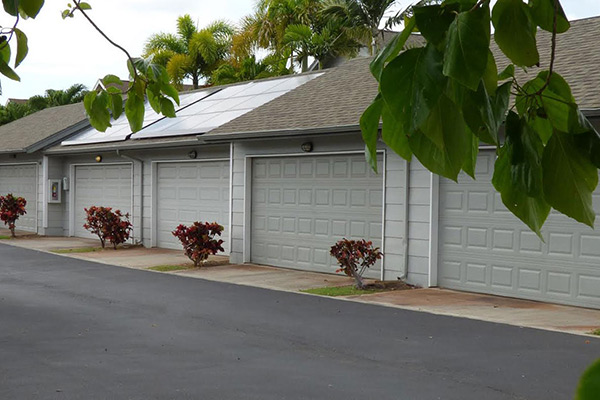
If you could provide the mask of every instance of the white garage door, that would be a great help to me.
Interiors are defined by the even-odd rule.
[[[330,247],[341,238],[372,240],[376,246],[381,246],[383,185],[382,174],[377,175],[367,166],[363,154],[351,155],[290,157],[286,158],[265,158],[253,160],[252,171],[251,260],[256,263],[331,273],[336,270],[336,262],[329,254]],[[368,276],[376,277],[380,267],[379,263],[369,271]]]
[[[16,222],[16,229],[35,232],[37,228],[37,165],[31,164],[18,165],[0,166],[0,195],[5,195],[11,193],[17,197],[23,197],[27,202],[26,209],[27,213]]]
[[[545,244],[503,206],[500,195],[496,193],[491,183],[495,154],[491,150],[480,153],[476,172],[477,182],[461,175],[459,184],[443,179],[440,188],[440,266],[439,285],[449,288],[600,308],[600,217],[597,217],[596,230],[592,229],[555,212],[550,215],[542,231]],[[594,195],[594,207],[596,211],[600,210],[600,191]]]
[[[92,237],[88,231],[83,228],[85,221],[85,215],[84,208],[95,206],[111,207],[123,211],[121,212],[131,214],[132,200],[132,171],[131,164],[115,164],[111,165],[75,166],[75,182],[74,187],[75,191],[74,195],[75,199],[74,217],[74,235],[80,237]]]
[[[227,254],[230,246],[227,242],[229,217],[229,161],[159,163],[157,167],[157,222],[157,246],[165,248],[181,249],[181,245],[171,232],[180,224],[188,225],[196,221],[207,222],[217,222],[225,228],[221,237],[225,242],[223,246]]]

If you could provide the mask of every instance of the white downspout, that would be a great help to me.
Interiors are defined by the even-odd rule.
[[[143,245],[143,239],[144,235],[143,232],[144,226],[143,222],[144,216],[144,189],[143,185],[144,175],[144,161],[138,158],[133,157],[120,153],[120,149],[116,149],[116,154],[122,158],[134,162],[138,162],[140,165],[140,211],[139,232],[140,232],[139,236],[139,240]],[[132,215],[134,211],[132,208]],[[135,234],[134,236],[134,243],[135,241]]]

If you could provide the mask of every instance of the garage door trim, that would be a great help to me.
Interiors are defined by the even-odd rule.
[[[230,191],[229,208],[229,221],[230,223],[228,231],[229,238],[229,242],[231,245],[231,215],[232,211],[231,206],[231,184],[232,186],[231,171],[232,167],[230,158],[224,157],[218,158],[208,158],[183,160],[179,159],[171,160],[167,159],[163,160],[153,160],[151,163],[151,194],[152,198],[151,205],[151,247],[157,247],[158,243],[158,220],[156,212],[158,211],[158,195],[157,191],[158,187],[158,164],[175,163],[191,163],[214,162],[219,162],[228,161],[230,164],[230,177],[229,187]]]
[[[134,206],[134,167],[133,162],[103,162],[99,163],[78,163],[70,164],[69,179],[69,236],[71,237],[75,236],[75,199],[76,195],[75,191],[75,171],[77,166],[94,166],[98,167],[118,165],[129,165],[131,168],[131,197],[130,201],[131,219],[132,224],[135,223],[133,214]]]
[[[36,175],[35,180],[35,190],[36,196],[34,204],[35,204],[35,233],[37,233],[39,228],[38,208],[39,204],[38,205],[39,195],[39,183],[40,175],[39,166],[38,162],[33,161],[33,162],[9,163],[0,163],[0,167],[7,166],[20,166],[31,165],[35,166]],[[45,192],[43,198],[45,204]]]
[[[287,153],[253,154],[246,154],[244,158],[244,207],[243,230],[243,262],[247,263],[251,262],[251,238],[252,200],[251,196],[252,192],[252,163],[253,159],[266,158],[295,157],[326,156],[334,156],[347,155],[364,154],[365,150],[350,150],[346,151]],[[387,175],[387,154],[386,149],[379,149],[375,152],[382,155],[382,171],[378,172],[382,174],[382,215],[381,252],[385,254],[386,199]],[[385,274],[385,256],[381,260],[381,280]]]

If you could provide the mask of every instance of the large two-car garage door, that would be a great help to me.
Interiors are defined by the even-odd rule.
[[[324,272],[334,272],[336,263],[329,254],[330,247],[341,238],[372,240],[376,246],[381,246],[382,226],[383,177],[373,172],[365,162],[364,153],[351,155],[282,157],[272,158],[257,158],[252,161],[251,260],[256,263]],[[378,276],[379,264],[369,272],[367,276]]]
[[[80,237],[91,237],[90,233],[82,227],[85,222],[85,215],[84,208],[88,208],[91,206],[97,206],[110,207],[121,210],[124,214],[127,213],[131,214],[132,200],[132,169],[131,164],[107,164],[105,165],[85,165],[75,166],[74,185],[74,235]],[[135,236],[139,236],[138,232]]]
[[[37,228],[37,165],[35,164],[10,165],[0,166],[0,195],[5,195],[11,193],[17,197],[23,197],[27,202],[26,209],[27,213],[19,218],[16,224],[16,229],[35,232]]]
[[[462,176],[458,184],[442,179],[440,190],[440,242],[439,283],[442,287],[600,308],[600,225],[598,216],[595,231],[555,212],[550,215],[542,231],[545,243],[539,240],[537,236],[507,210],[490,182],[492,177],[495,154],[491,150],[480,153],[477,168],[477,182]],[[594,195],[594,209],[600,211],[600,191]]]
[[[223,247],[227,253],[230,245],[227,241],[229,217],[229,186],[230,164],[228,160],[221,161],[173,162],[158,163],[156,177],[157,188],[156,193],[156,238],[158,247],[181,249],[181,245],[171,232],[180,224],[188,225],[195,221],[210,222],[217,222],[225,228],[221,238],[225,241]]]

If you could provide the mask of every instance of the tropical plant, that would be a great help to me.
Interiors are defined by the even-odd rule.
[[[581,377],[576,391],[575,400],[597,400],[600,393],[600,359],[598,359],[590,366],[589,366]]]
[[[86,222],[83,227],[99,237],[101,243],[101,247],[105,248],[106,241],[110,242],[115,250],[119,244],[124,243],[129,239],[132,229],[132,225],[129,220],[129,214],[124,214],[119,210],[112,211],[112,207],[103,207],[93,206],[85,209],[86,217]]]
[[[301,24],[287,26],[283,40],[283,44],[290,47],[290,51],[296,53],[296,60],[301,66],[301,71],[304,72],[308,70],[308,65],[309,57],[314,58],[321,67],[326,60],[331,59],[337,56],[356,56],[360,47],[360,43],[353,39],[339,20],[334,18],[323,26],[316,28]]]
[[[46,108],[71,104],[82,102],[88,91],[84,84],[75,84],[64,90],[49,89],[42,95],[33,96],[28,99],[28,103],[29,107],[32,112],[38,111]]]
[[[171,233],[178,238],[184,248],[184,252],[193,263],[195,267],[199,267],[203,265],[210,255],[214,255],[219,251],[224,252],[222,245],[224,241],[215,237],[220,236],[224,228],[216,222],[210,223],[195,222],[189,226],[181,224]]]
[[[413,153],[424,166],[435,173],[456,181],[461,170],[474,178],[479,142],[495,146],[498,152],[492,183],[500,193],[505,206],[541,238],[541,229],[552,208],[593,228],[596,214],[593,209],[592,195],[598,184],[598,170],[600,166],[600,135],[579,109],[568,84],[553,68],[557,45],[557,35],[568,30],[570,25],[558,0],[498,0],[491,10],[489,0],[446,0],[439,4],[414,7],[403,31],[371,62],[371,70],[379,83],[379,94],[362,116],[360,123],[368,150],[367,157],[373,168],[377,168],[375,160],[380,124],[382,119],[381,139],[397,153],[409,161]],[[537,45],[537,27],[551,34],[551,55],[548,65],[527,82],[517,70],[532,68],[541,63]],[[494,40],[510,64],[498,74],[496,61],[490,49],[491,23],[495,27]],[[414,30],[420,31],[427,45],[402,51],[407,39]],[[506,141],[499,135],[504,123]],[[511,93],[517,94],[511,106]]]
[[[376,263],[383,256],[378,247],[374,247],[371,241],[361,240],[349,240],[344,238],[331,247],[330,252],[331,256],[335,257],[340,267],[336,272],[344,272],[346,275],[354,278],[357,289],[364,289],[365,286],[362,277],[365,271]]]
[[[26,214],[26,209],[25,209],[27,202],[23,197],[16,197],[11,194],[7,194],[6,196],[0,196],[0,219],[8,226],[11,233],[11,237],[16,237],[15,233],[16,223],[19,217]]]
[[[256,57],[253,55],[244,59],[238,67],[232,62],[225,63],[218,67],[212,74],[211,81],[213,84],[220,85],[271,77],[276,76],[285,75],[290,73],[286,66],[286,60],[281,58],[277,59],[271,56],[256,62]]]
[[[379,48],[378,36],[380,35],[380,27],[384,20],[385,14],[395,2],[397,0],[325,0],[324,7],[322,13],[328,16],[336,17],[343,21],[347,29],[351,30],[353,37],[365,46],[369,48],[372,55],[378,52]]]
[[[234,28],[224,21],[216,21],[200,31],[188,14],[178,17],[177,24],[177,34],[160,33],[151,36],[146,43],[144,53],[144,58],[151,58],[153,62],[165,66],[173,84],[180,86],[185,78],[191,78],[194,88],[198,88],[201,78],[210,79],[212,73],[230,53]]]

